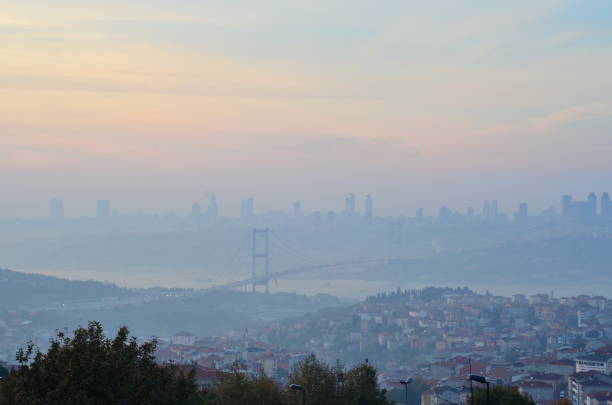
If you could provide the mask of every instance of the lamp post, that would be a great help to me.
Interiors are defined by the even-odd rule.
[[[476,374],[471,374],[468,376],[468,380],[473,381],[480,382],[478,383],[486,384],[486,404],[489,405],[489,401],[490,383],[484,376],[474,375]],[[473,403],[473,399],[472,397],[472,401]]]
[[[405,404],[407,405],[408,403],[408,386],[413,380],[411,377],[404,380],[400,380],[400,384],[405,386]]]
[[[302,405],[306,405],[306,391],[304,387],[300,385],[296,384],[291,384],[289,388],[295,391],[301,391],[302,393]]]

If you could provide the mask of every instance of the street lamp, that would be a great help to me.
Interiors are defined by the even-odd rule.
[[[400,380],[400,384],[405,386],[405,404],[407,405],[408,403],[408,385],[413,381],[412,377],[411,377],[404,380]]]
[[[490,382],[483,376],[476,375],[474,374],[470,374],[467,379],[471,381],[474,381],[479,383],[486,384],[486,404],[489,405],[489,392]],[[472,404],[473,402],[473,392],[472,394]]]
[[[295,391],[301,391],[302,393],[302,405],[306,405],[306,391],[304,387],[300,385],[296,384],[291,384],[289,388]]]

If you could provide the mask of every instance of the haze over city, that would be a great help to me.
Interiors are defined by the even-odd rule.
[[[428,1],[132,0],[0,0],[0,405],[48,404],[331,405],[612,405],[612,2],[606,0]]]
[[[612,101],[610,4],[605,1],[572,1],[436,3],[390,1],[380,5],[369,1],[256,2],[194,1],[167,2],[69,1],[3,1],[0,24],[2,40],[0,143],[3,195],[0,214],[4,219],[44,216],[48,197],[64,198],[75,216],[91,213],[91,199],[112,199],[120,212],[181,213],[186,204],[214,192],[224,203],[224,215],[238,214],[240,197],[255,196],[262,211],[286,209],[295,198],[320,209],[340,209],[345,193],[376,194],[381,214],[411,214],[419,206],[437,210],[443,203],[457,209],[495,197],[513,208],[524,199],[543,210],[561,194],[605,190],[608,185]]]

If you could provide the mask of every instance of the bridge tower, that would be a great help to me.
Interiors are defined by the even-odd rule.
[[[269,293],[269,229],[263,229],[253,228],[252,233],[252,292],[255,292],[257,285],[264,285],[266,293]],[[258,269],[263,265],[264,275],[258,278],[257,273]]]

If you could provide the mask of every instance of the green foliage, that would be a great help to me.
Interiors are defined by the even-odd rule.
[[[238,364],[215,386],[208,392],[198,390],[193,373],[182,375],[175,366],[160,366],[153,360],[157,342],[150,342],[139,345],[134,337],[130,337],[127,327],[121,328],[113,339],[107,338],[99,322],[90,322],[88,327],[75,330],[72,338],[60,331],[45,354],[31,345],[19,350],[16,357],[20,365],[0,382],[0,405],[130,405],[134,404],[167,405],[291,405],[302,402],[302,393],[281,385],[264,374],[250,375]],[[379,389],[377,382],[377,370],[366,361],[347,371],[340,363],[330,366],[311,355],[298,365],[289,377],[289,384],[298,384],[306,389],[307,405],[390,405],[385,390]]]
[[[5,378],[9,376],[9,371],[1,362],[0,364],[0,379]]]
[[[421,404],[421,396],[423,392],[427,391],[430,387],[422,382],[422,380],[416,377],[408,386],[408,404]],[[406,396],[406,392],[404,388],[400,389],[394,389],[389,391],[387,395],[388,399],[397,403],[404,404]]]
[[[385,405],[390,404],[386,398],[386,390],[380,390],[377,383],[377,370],[366,362],[362,363],[348,371],[339,363],[332,367],[320,361],[313,354],[308,357],[302,361],[289,377],[289,382],[300,385],[306,389],[307,404],[318,405]],[[294,404],[299,399],[301,392],[290,392],[289,395]]]
[[[289,377],[289,384],[298,384],[306,390],[307,405],[389,405],[385,391],[378,388],[377,381],[377,372],[375,368],[365,362],[347,371],[340,363],[331,366],[317,359],[315,355],[310,355],[295,368]],[[302,403],[302,392],[292,390],[288,387],[281,387],[274,381],[263,374],[252,376],[244,373],[237,364],[225,379],[214,387],[208,395],[208,400],[211,405],[241,405],[245,404],[260,405],[285,405]]]
[[[383,405],[390,404],[386,396],[386,390],[380,390],[377,383],[377,370],[366,361],[348,371],[346,375],[347,379],[345,389],[346,396],[349,404],[362,405]]]
[[[298,384],[306,389],[309,404],[332,405],[338,403],[338,399],[342,394],[342,384],[345,377],[343,369],[339,364],[333,368],[317,359],[315,355],[310,355],[298,365],[298,367],[290,374],[289,379],[290,384]],[[294,392],[290,395],[296,399],[302,395],[298,392]]]
[[[42,353],[31,345],[17,353],[17,361],[21,364],[0,386],[0,404],[58,405],[149,404],[155,405],[176,404],[190,405],[202,403],[193,375],[179,375],[174,367],[159,366],[154,360],[156,342],[150,342],[139,345],[134,337],[129,337],[129,330],[124,327],[119,330],[116,337],[112,339],[106,337],[100,324],[96,322],[90,322],[87,328],[80,328],[74,331],[74,337],[69,337],[61,331],[52,342],[47,353]]]
[[[534,401],[528,397],[521,394],[516,387],[504,387],[497,385],[491,387],[489,401],[488,405],[536,405]],[[487,394],[485,389],[480,389],[475,391],[473,405],[487,405]]]
[[[258,375],[254,376],[244,373],[237,363],[231,371],[209,394],[209,403],[212,405],[236,405],[251,404],[282,405],[286,403],[285,400],[286,394],[276,382],[262,373]]]

